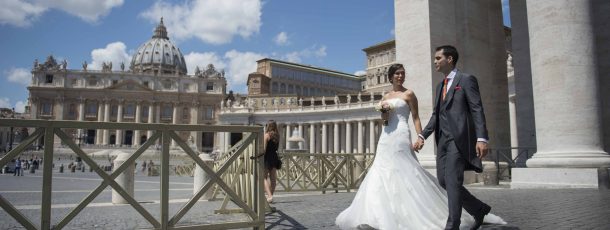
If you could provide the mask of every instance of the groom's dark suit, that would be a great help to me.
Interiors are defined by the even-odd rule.
[[[462,207],[473,216],[482,214],[489,211],[490,207],[473,196],[463,187],[463,178],[464,170],[473,170],[477,172],[482,172],[482,162],[477,156],[475,146],[478,138],[488,139],[484,113],[479,91],[477,80],[474,76],[457,71],[443,101],[442,96],[443,82],[437,85],[435,104],[431,119],[421,134],[426,138],[434,131],[437,148],[437,177],[440,183],[447,191],[449,206],[449,216],[447,222],[446,229],[459,229]]]

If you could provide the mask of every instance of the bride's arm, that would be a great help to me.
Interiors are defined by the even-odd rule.
[[[418,103],[417,98],[414,93],[414,92],[410,90],[406,92],[407,99],[407,103],[408,103],[411,110],[412,117],[415,128],[417,134],[419,134],[422,132],[422,128],[421,123],[418,112]]]

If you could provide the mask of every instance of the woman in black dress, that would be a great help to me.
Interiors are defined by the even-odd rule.
[[[273,203],[273,195],[275,190],[276,184],[277,174],[277,170],[281,168],[282,163],[279,158],[277,151],[279,143],[279,136],[276,121],[270,120],[267,124],[265,130],[264,138],[265,150],[264,160],[265,164],[265,172],[264,187],[266,194],[266,198],[269,203]]]

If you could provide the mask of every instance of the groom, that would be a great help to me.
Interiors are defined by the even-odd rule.
[[[431,119],[421,134],[418,134],[419,138],[415,145],[416,150],[423,148],[424,140],[434,131],[437,148],[437,177],[440,185],[446,189],[448,197],[449,213],[445,229],[459,229],[462,207],[475,218],[473,229],[478,229],[482,222],[484,216],[490,212],[491,207],[476,198],[465,189],[463,185],[464,170],[473,170],[480,173],[482,169],[481,159],[486,155],[488,150],[487,143],[488,138],[483,107],[480,96],[477,80],[474,76],[460,71],[455,67],[459,57],[456,47],[445,45],[436,48],[434,59],[436,71],[443,73],[445,77],[443,81],[439,83],[436,89],[435,105]]]

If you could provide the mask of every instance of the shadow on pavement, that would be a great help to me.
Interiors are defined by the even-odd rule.
[[[280,228],[283,229],[308,229],[305,227],[300,223],[296,221],[296,220],[279,210],[274,211],[276,212],[267,213],[265,217],[266,229]]]
[[[515,227],[517,226],[503,225],[483,225],[478,229],[485,230],[518,230],[521,228]]]

